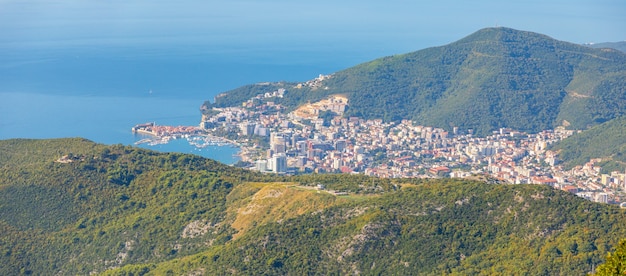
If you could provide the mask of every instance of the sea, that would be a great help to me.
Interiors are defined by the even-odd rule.
[[[201,43],[191,46],[151,44],[127,44],[99,47],[97,43],[82,45],[35,44],[21,45],[0,45],[0,139],[24,138],[33,139],[72,137],[83,137],[98,143],[132,145],[146,137],[131,133],[131,127],[139,123],[153,122],[159,125],[186,126],[198,126],[201,118],[200,107],[204,101],[211,100],[218,94],[251,83],[271,81],[307,81],[321,74],[329,74],[383,55],[385,51],[377,50],[354,51],[350,47],[338,48],[310,48],[283,43],[273,48],[271,44],[255,45],[247,41],[243,43],[209,48]],[[214,159],[227,164],[236,163],[239,159],[236,155],[239,150],[236,146],[211,146],[198,149],[183,138],[164,144],[157,145],[141,144],[136,146],[164,152],[178,152],[194,154]]]
[[[0,139],[26,138],[31,139],[82,137],[98,143],[133,145],[144,137],[132,133],[131,128],[137,124],[152,122],[158,125],[197,126],[201,119],[200,106],[207,100],[212,101],[216,95],[251,83],[283,81],[302,82],[316,78],[321,74],[330,74],[378,58],[446,44],[485,26],[483,21],[459,26],[455,24],[432,24],[430,14],[441,10],[439,6],[402,3],[390,4],[332,1],[301,2],[271,1],[188,1],[183,4],[169,1],[28,1],[0,1]],[[165,152],[179,152],[196,154],[230,164],[237,162],[238,147],[227,146],[196,148],[182,138],[166,144],[157,145],[141,144],[137,146]]]

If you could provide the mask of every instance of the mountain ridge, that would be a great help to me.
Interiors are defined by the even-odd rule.
[[[593,48],[611,48],[624,52],[626,52],[626,41],[620,41],[618,42],[610,42],[594,43],[590,43],[582,44],[585,46]]]
[[[203,158],[187,154],[162,153],[120,145],[105,146],[82,139],[33,140],[19,139],[0,141],[0,262],[2,275],[32,274],[36,275],[81,274],[127,275],[318,274],[445,274],[460,275],[484,273],[511,274],[515,273],[580,275],[591,271],[626,233],[623,223],[626,213],[618,207],[587,201],[572,194],[543,185],[505,185],[457,179],[385,179],[346,175],[309,175],[290,177],[265,175],[231,167]],[[317,189],[321,183],[329,190],[345,191],[347,196]]]
[[[501,27],[482,29],[459,40],[443,46],[433,47],[409,53],[385,57],[361,64],[335,73],[322,83],[323,88],[294,88],[295,84],[287,82],[275,83],[268,86],[249,85],[225,93],[215,99],[215,103],[205,103],[205,108],[214,107],[237,106],[257,93],[281,87],[288,90],[284,98],[273,101],[284,105],[290,110],[309,101],[313,102],[334,94],[347,95],[350,105],[345,116],[357,116],[366,119],[383,119],[387,121],[410,119],[420,124],[446,128],[474,129],[476,134],[485,135],[501,127],[508,127],[528,132],[537,132],[564,124],[576,129],[582,129],[623,115],[626,99],[623,90],[626,85],[626,54],[613,49],[594,49],[576,44],[556,40],[541,34]]]

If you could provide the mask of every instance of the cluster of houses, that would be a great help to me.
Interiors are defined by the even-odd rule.
[[[592,163],[566,171],[561,165],[556,152],[549,150],[549,145],[572,135],[574,131],[562,129],[548,130],[535,134],[529,134],[505,128],[500,129],[485,137],[475,137],[470,130],[460,131],[457,127],[448,131],[441,128],[417,125],[411,121],[387,122],[380,120],[366,120],[355,117],[346,118],[338,116],[328,122],[320,118],[306,118],[295,113],[283,114],[285,108],[270,101],[251,101],[241,107],[218,109],[217,115],[203,116],[201,127],[209,132],[228,129],[230,133],[237,132],[239,144],[245,147],[243,160],[251,163],[250,169],[283,174],[310,173],[355,173],[381,177],[429,178],[434,177],[467,177],[478,174],[486,174],[501,181],[516,184],[542,184],[572,192],[589,199],[601,202],[620,202],[623,198],[623,192],[626,188],[625,173],[600,174],[600,170]],[[314,105],[314,114],[333,108],[332,104],[341,104],[342,111],[347,107],[347,100],[339,102],[331,101],[322,105]]]

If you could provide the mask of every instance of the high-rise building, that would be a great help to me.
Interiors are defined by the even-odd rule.
[[[256,125],[255,124],[247,123],[241,123],[239,126],[241,131],[244,136],[248,136],[256,134],[255,133],[255,129]]]
[[[343,163],[341,159],[339,158],[337,158],[333,160],[333,166],[332,164],[333,169],[339,169],[342,165],[343,167]]]
[[[278,153],[285,153],[286,151],[286,141],[284,137],[273,133],[271,137],[270,138],[270,147],[276,155],[277,152]]]
[[[280,154],[276,154],[272,159],[273,159],[273,166],[274,164],[273,171],[276,173],[285,173],[287,170],[287,164],[286,155],[282,153],[278,153]]]
[[[254,130],[254,134],[256,135],[265,137],[268,136],[269,133],[271,133],[268,129],[259,125],[256,125]]]
[[[307,142],[305,141],[300,141],[296,142],[296,147],[299,153],[302,154],[306,154],[308,148],[307,146]]]
[[[341,152],[345,149],[347,144],[346,140],[340,139],[342,140],[337,140],[335,143],[335,149],[340,152]]]
[[[306,156],[298,156],[297,159],[297,166],[300,167],[304,167],[306,165],[307,161],[307,160]]]
[[[257,171],[262,172],[268,171],[267,170],[267,160],[257,160],[256,163],[256,167]]]

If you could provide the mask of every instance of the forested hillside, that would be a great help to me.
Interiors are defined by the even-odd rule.
[[[257,95],[259,91],[268,92],[281,88],[287,89],[285,97],[271,100],[283,104],[292,109],[309,101],[315,101],[333,94],[343,94],[349,98],[350,107],[346,115],[368,119],[381,118],[387,120],[411,119],[419,124],[447,128],[474,129],[477,134],[484,135],[500,127],[508,127],[522,131],[535,132],[563,125],[576,129],[583,129],[623,115],[626,109],[626,53],[611,49],[595,49],[571,43],[556,40],[544,35],[505,28],[486,28],[448,45],[430,48],[411,53],[387,57],[368,62],[336,73],[319,87],[296,88],[293,83],[283,83],[250,85],[227,92],[215,99],[215,103],[205,103],[206,107],[240,106],[242,101]]]
[[[93,273],[112,275],[219,275],[348,274],[425,275],[490,273],[505,275],[521,273],[536,275],[580,275],[592,271],[626,234],[625,212],[617,207],[590,202],[547,186],[494,184],[465,180],[381,179],[347,175],[312,175],[289,177],[256,174],[191,155],[154,152],[122,145],[104,146],[81,139],[57,139],[53,140],[8,140],[0,142],[0,275],[83,275]],[[324,184],[327,190],[316,190],[317,184]]]
[[[217,223],[224,219],[225,199],[241,175],[254,176],[213,161],[192,155],[162,154],[125,146],[104,146],[80,139],[56,140],[16,140],[0,141],[0,251],[0,275],[32,274],[37,275],[63,274],[68,275],[84,275],[124,264],[160,261],[203,251],[209,241],[216,245],[225,243],[233,233],[229,226],[217,227]],[[210,226],[211,231],[198,238],[181,238],[183,229],[193,221],[200,221],[203,227]]]
[[[602,167],[606,170],[605,173],[609,173],[614,170],[623,171],[626,166],[626,117],[620,117],[576,134],[552,146],[552,149],[558,151],[560,159],[564,160],[566,166],[571,167],[584,164],[593,158],[603,158],[603,163]]]

